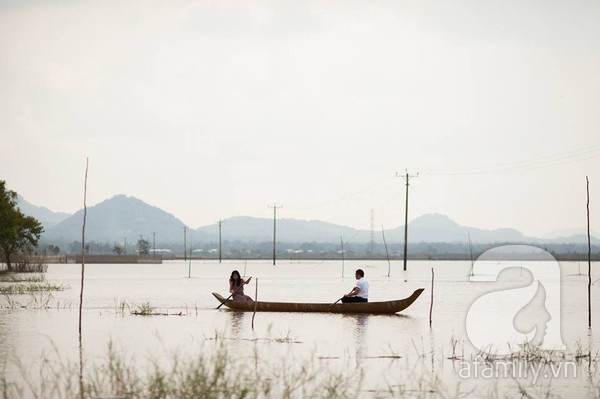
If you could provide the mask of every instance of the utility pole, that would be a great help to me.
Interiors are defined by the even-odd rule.
[[[404,176],[397,173],[396,174],[397,177],[403,177],[405,180],[406,191],[405,208],[405,218],[404,251],[404,255],[403,270],[406,271],[407,269],[407,243],[408,221],[408,195],[409,183],[410,179],[414,177],[418,177],[418,173],[415,175],[410,175],[407,171]]]
[[[128,238],[124,237],[124,244],[123,251],[125,256],[127,253],[127,239]]]
[[[283,206],[278,206],[274,203],[272,206],[268,206],[274,210],[273,230],[273,265],[277,264],[276,263],[276,214],[277,208],[281,208]]]
[[[218,221],[219,231],[219,263],[223,262],[222,261],[222,234],[221,236],[222,230],[222,220],[220,220]]]

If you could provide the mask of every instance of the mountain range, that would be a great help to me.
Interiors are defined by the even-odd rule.
[[[124,241],[135,242],[141,237],[152,242],[154,238],[157,244],[182,243],[185,234],[192,235],[194,242],[217,242],[219,237],[219,226],[215,224],[192,229],[188,227],[184,230],[185,223],[173,215],[161,209],[150,205],[139,199],[122,195],[117,195],[98,204],[87,208],[86,225],[86,241],[106,242],[111,243]],[[409,222],[409,241],[413,243],[428,242],[466,243],[470,240],[474,243],[587,243],[587,236],[583,234],[543,239],[525,236],[517,230],[509,228],[489,230],[463,226],[442,214],[427,214],[418,217]],[[342,239],[346,242],[367,243],[371,241],[371,231],[358,229],[316,220],[311,221],[283,218],[277,220],[277,240],[283,242],[303,242],[336,243]],[[53,212],[46,208],[29,204],[24,198],[19,197],[18,204],[23,213],[35,217],[44,225],[45,231],[42,237],[42,242],[53,243],[69,243],[81,240],[83,217],[83,209],[72,215]],[[227,219],[222,223],[221,230],[222,239],[231,241],[268,242],[273,238],[273,219],[238,216]],[[384,231],[387,243],[399,243],[404,241],[404,226],[400,226]],[[382,234],[380,230],[373,233],[373,242],[382,243]],[[593,238],[594,244],[598,244],[598,240]]]

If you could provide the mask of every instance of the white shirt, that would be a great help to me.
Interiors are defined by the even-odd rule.
[[[368,299],[369,283],[364,277],[363,277],[356,281],[356,287],[360,289],[360,293],[356,296],[363,298]]]

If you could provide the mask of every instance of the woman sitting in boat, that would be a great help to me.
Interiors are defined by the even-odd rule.
[[[230,288],[229,292],[231,293],[234,301],[253,301],[252,298],[244,294],[244,290],[243,286],[249,283],[252,277],[251,277],[246,280],[242,279],[238,271],[234,270],[231,274],[229,281]]]
[[[357,269],[355,273],[355,277],[357,281],[355,287],[349,293],[344,295],[342,299],[342,303],[361,302],[368,302],[368,295],[369,285],[368,281],[364,277],[364,271],[361,269]]]

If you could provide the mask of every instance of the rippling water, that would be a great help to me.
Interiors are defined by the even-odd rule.
[[[485,290],[485,283],[469,281],[471,262],[449,261],[412,261],[404,273],[401,262],[392,262],[388,278],[388,263],[379,261],[339,261],[279,261],[275,267],[268,261],[226,261],[221,264],[205,261],[193,261],[190,266],[189,262],[178,261],[155,265],[86,265],[82,342],[86,363],[100,362],[106,357],[108,344],[112,342],[120,352],[138,359],[170,359],[175,352],[192,356],[202,350],[205,344],[218,336],[235,353],[246,354],[257,353],[265,361],[279,357],[308,360],[317,367],[329,370],[363,368],[365,375],[361,396],[368,397],[391,386],[408,385],[418,379],[429,382],[436,378],[437,393],[475,390],[474,396],[487,396],[487,391],[500,388],[508,396],[519,396],[514,379],[461,378],[461,362],[472,358],[476,352],[466,335],[465,318],[470,306]],[[34,370],[44,356],[57,355],[64,359],[76,360],[78,355],[78,316],[80,265],[49,265],[46,281],[70,287],[61,292],[53,292],[47,310],[8,308],[8,299],[0,299],[0,358],[4,359],[5,374],[12,380],[21,381],[23,371],[17,368],[15,360]],[[382,301],[407,297],[417,288],[427,289],[410,308],[395,316],[283,313],[257,313],[252,330],[252,314],[215,309],[219,304],[212,295],[213,290],[228,296],[228,278],[233,268],[254,279],[246,288],[246,294],[253,297],[258,283],[258,300],[292,302],[334,302],[354,285],[354,269],[361,267],[370,283],[370,301]],[[577,274],[587,268],[587,263],[561,262],[562,335],[570,354],[591,350],[593,359],[600,342],[587,328],[587,276]],[[600,397],[600,372],[596,371],[597,362],[578,365],[580,373],[576,378],[540,379],[533,386],[530,375],[519,382],[524,386],[563,396]],[[170,316],[133,316],[129,311],[146,302]],[[429,327],[432,267],[435,271],[433,322]],[[593,286],[594,304],[600,305],[600,282]],[[25,304],[31,300],[29,296],[13,295],[10,299]],[[594,317],[594,329],[598,330],[600,321]],[[596,270],[594,281],[600,277]],[[121,303],[127,304],[123,313]]]

